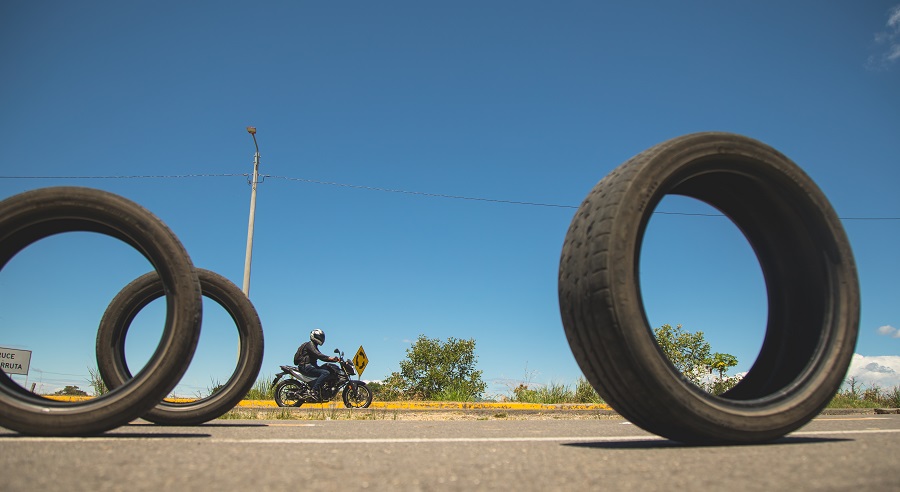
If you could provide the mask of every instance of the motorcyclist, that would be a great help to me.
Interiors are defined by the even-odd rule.
[[[330,373],[327,369],[318,366],[318,360],[329,362],[337,362],[339,358],[327,356],[321,353],[317,346],[324,344],[325,338],[324,332],[320,329],[315,329],[310,332],[310,341],[303,343],[297,350],[294,357],[294,363],[302,373],[309,377],[314,377],[316,378],[310,390],[312,396],[317,400],[321,400],[319,392],[321,385]]]

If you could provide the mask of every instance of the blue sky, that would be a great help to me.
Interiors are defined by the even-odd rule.
[[[490,393],[505,394],[518,382],[573,384],[581,374],[565,339],[558,311],[556,276],[563,239],[576,207],[598,180],[629,157],[665,139],[697,131],[718,130],[744,134],[767,143],[793,159],[818,183],[844,221],[858,264],[862,295],[860,336],[851,373],[872,384],[900,385],[900,263],[895,252],[900,241],[900,161],[900,5],[897,0],[860,2],[544,2],[519,0],[482,2],[6,2],[0,5],[0,61],[5,69],[0,97],[0,199],[43,186],[85,185],[121,194],[154,212],[180,237],[196,266],[218,272],[241,285],[246,243],[254,143],[244,128],[257,126],[264,182],[259,185],[250,296],[263,322],[267,346],[261,375],[273,375],[315,327],[327,331],[326,348],[354,352],[362,344],[371,360],[363,379],[380,379],[395,371],[416,336],[472,338]],[[136,252],[113,239],[84,232],[50,237],[22,251],[0,273],[0,346],[33,350],[28,385],[37,381],[45,391],[68,384],[86,387],[97,323],[110,299],[128,282],[151,268]],[[737,355],[740,371],[749,369],[762,341],[766,316],[765,288],[753,253],[733,224],[721,217],[656,214],[651,221],[640,264],[644,299],[652,325],[677,324],[705,333],[714,350]],[[237,335],[219,307],[206,303],[199,351],[177,392],[191,395],[227,378],[233,367]],[[127,348],[133,371],[155,346],[163,311],[155,302],[134,323]],[[684,213],[715,213],[705,204],[668,196],[657,210]]]

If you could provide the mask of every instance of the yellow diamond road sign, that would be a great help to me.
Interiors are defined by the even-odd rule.
[[[366,367],[368,363],[368,359],[364,350],[362,346],[360,346],[357,352],[352,361],[358,374],[361,376]]]

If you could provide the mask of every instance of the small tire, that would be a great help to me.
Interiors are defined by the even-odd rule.
[[[818,187],[797,165],[769,146],[746,137],[724,133],[698,133],[677,138],[657,145],[625,162],[597,184],[578,209],[568,231],[561,254],[558,285],[561,316],[568,342],[583,373],[602,397],[625,418],[651,432],[684,443],[753,443],[774,440],[806,424],[826,406],[842,383],[854,351],[858,328],[860,305],[858,279],[849,241],[834,210]],[[686,380],[662,354],[645,315],[639,283],[639,259],[644,231],[657,204],[667,194],[685,195],[705,202],[726,214],[743,233],[755,252],[767,285],[769,310],[765,339],[758,358],[741,382],[721,396],[710,395]]]
[[[342,396],[346,408],[368,408],[372,402],[373,395],[369,387],[364,382],[358,381],[350,381],[344,388]]]
[[[255,382],[262,364],[264,349],[263,329],[256,310],[251,302],[236,285],[224,277],[209,270],[197,269],[202,295],[218,303],[230,316],[237,326],[240,342],[238,360],[235,370],[227,382],[209,396],[185,403],[163,401],[141,416],[146,420],[163,425],[195,425],[217,418],[233,408],[244,398]],[[133,377],[128,367],[125,352],[125,343],[128,330],[135,317],[144,307],[164,294],[163,287],[156,272],[150,272],[130,282],[110,303],[101,321],[96,340],[96,353],[100,375],[110,389],[117,388]]]
[[[0,201],[0,270],[15,255],[30,244],[57,233],[81,231],[101,233],[121,240],[136,249],[152,264],[165,288],[167,313],[165,325],[159,344],[142,372],[116,390],[95,398],[75,403],[55,401],[27,393],[5,373],[0,372],[0,425],[25,434],[48,436],[77,436],[98,434],[122,425],[139,417],[163,399],[174,387],[187,368],[194,352],[200,331],[202,306],[199,280],[187,252],[173,232],[159,219],[142,207],[118,195],[95,189],[76,187],[54,187],[29,191]]]
[[[304,398],[300,395],[304,394],[307,388],[296,380],[288,379],[277,384],[274,390],[274,399],[278,407],[300,407],[304,402]]]

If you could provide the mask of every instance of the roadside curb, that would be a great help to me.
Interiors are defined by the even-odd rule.
[[[608,404],[546,404],[511,402],[444,402],[422,401],[384,402],[375,401],[367,408],[387,410],[432,411],[464,411],[468,410],[481,411],[553,412],[558,411],[594,411],[606,414],[616,413]],[[825,408],[819,415],[862,415],[885,414],[900,414],[900,408]],[[274,400],[242,400],[234,408],[278,408]],[[44,398],[58,401],[75,402],[91,399],[93,397],[48,395]],[[345,408],[342,401],[332,401],[324,403],[305,404],[304,407],[325,408]],[[180,403],[196,401],[192,398],[166,399],[166,401]]]
[[[375,401],[368,408],[392,410],[491,410],[548,411],[584,410],[612,411],[611,407],[605,404],[537,404],[510,402],[420,402],[381,402]],[[278,407],[273,400],[243,400],[237,405],[240,407],[255,408]],[[316,405],[328,408],[336,407],[343,408],[343,403],[338,401],[306,405]]]

